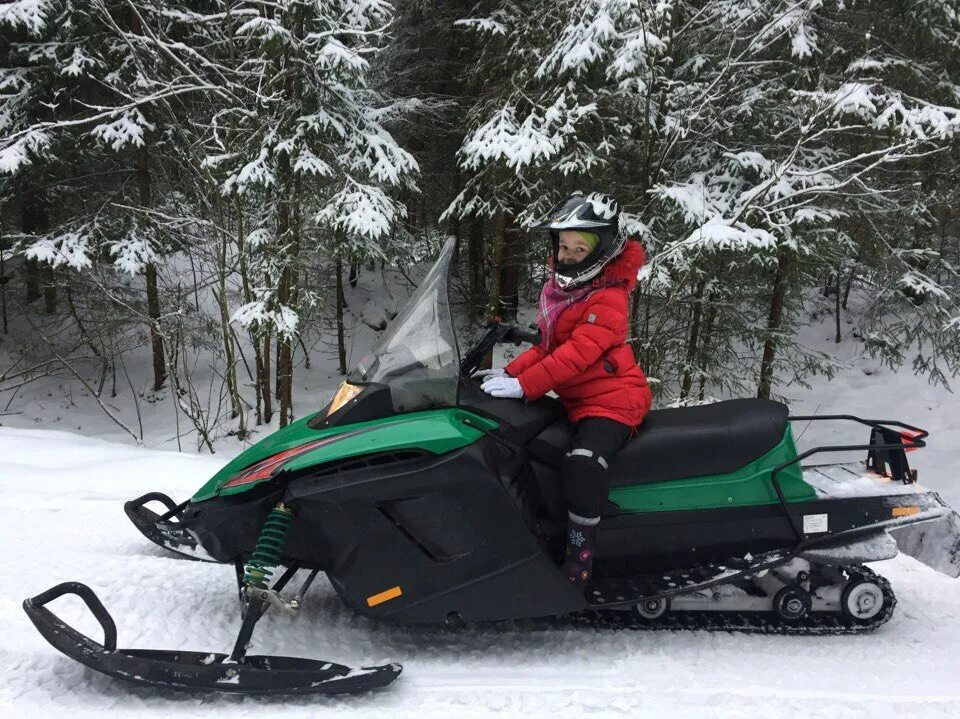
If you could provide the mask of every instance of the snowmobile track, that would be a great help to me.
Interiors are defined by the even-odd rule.
[[[789,623],[780,620],[772,612],[722,611],[674,611],[654,620],[644,618],[632,611],[611,609],[590,610],[554,619],[549,625],[558,628],[588,626],[599,629],[660,630],[703,630],[799,636],[806,635],[853,635],[874,631],[892,617],[897,600],[887,579],[868,568],[862,566],[845,568],[850,574],[879,584],[884,596],[884,607],[877,616],[867,621],[861,622],[848,619],[839,612],[811,612],[805,619]]]

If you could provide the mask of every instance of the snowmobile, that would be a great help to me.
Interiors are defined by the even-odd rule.
[[[762,399],[736,399],[700,406],[655,410],[610,464],[611,488],[602,518],[592,583],[580,593],[560,574],[565,516],[559,470],[572,433],[560,402],[550,397],[531,402],[489,398],[472,377],[498,343],[537,341],[520,328],[494,321],[461,358],[448,286],[456,250],[451,239],[405,308],[351,373],[327,407],[280,430],[238,455],[184,503],[153,492],[126,503],[125,512],[148,539],[180,556],[235,565],[243,619],[231,654],[117,648],[115,624],[91,588],[76,582],[62,583],[24,602],[24,608],[43,636],[60,651],[96,670],[131,681],[174,688],[260,693],[359,692],[391,683],[402,670],[398,664],[356,668],[310,659],[246,654],[256,623],[269,608],[294,614],[321,570],[344,603],[363,616],[394,623],[492,622],[506,620],[636,628],[698,628],[787,633],[851,633],[872,630],[890,618],[896,599],[887,581],[864,565],[904,552],[953,577],[960,575],[960,517],[933,492],[920,486],[906,454],[925,445],[926,431],[898,421],[865,419],[847,415],[790,417],[784,404]],[[869,429],[868,443],[796,450],[790,422],[854,421]],[[44,605],[66,593],[82,598],[104,629],[102,645],[67,625]],[[866,462],[801,465],[811,456],[851,450],[866,452]],[[306,576],[293,594],[286,587],[301,570]]]

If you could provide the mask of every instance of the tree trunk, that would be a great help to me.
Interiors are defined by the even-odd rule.
[[[766,330],[766,336],[760,368],[757,398],[769,399],[772,385],[775,353],[777,344],[777,334],[781,325],[787,285],[787,279],[790,268],[790,259],[787,255],[787,251],[781,248],[778,254],[778,263],[776,272],[774,277]]]
[[[841,306],[842,302],[841,293],[841,282],[842,272],[839,266],[836,272],[835,289],[835,343],[841,343]]]
[[[520,262],[522,254],[519,239],[520,234],[519,229],[515,226],[511,212],[504,221],[503,240],[503,249],[504,265],[501,271],[501,288],[500,293],[501,313],[504,318],[513,321],[517,317],[519,298],[519,280]]]
[[[291,333],[282,331],[278,328],[277,340],[276,381],[276,398],[279,402],[280,412],[279,427],[285,427],[292,419],[292,354]],[[282,246],[292,241],[290,199],[291,186],[288,177],[282,177],[278,194],[277,215],[277,233]],[[277,302],[282,307],[290,307],[292,296],[292,268],[295,263],[295,256],[287,255],[280,277],[277,290]]]
[[[244,303],[252,302],[252,296],[246,259],[245,242],[245,234],[242,205],[239,196],[234,196],[237,224],[237,251]],[[255,377],[255,406],[256,425],[260,425],[264,422],[262,399],[263,369],[263,358],[259,339],[255,331],[250,331],[249,336],[254,349]]]
[[[688,396],[692,385],[693,375],[692,370],[696,362],[696,355],[699,342],[699,336],[702,312],[704,283],[700,281],[695,288],[691,324],[684,366],[684,372],[681,385],[680,396],[681,401]]]
[[[264,419],[265,423],[270,423],[272,419],[272,401],[270,377],[272,331],[268,327],[263,336],[263,350],[262,355],[263,359],[261,388],[263,405]]]
[[[52,265],[48,264],[44,264],[40,271],[41,283],[44,299],[44,312],[47,314],[53,314],[56,310],[57,289],[54,269]]]
[[[471,306],[471,317],[478,317],[481,313],[485,292],[483,268],[483,240],[484,220],[482,216],[476,214],[470,221],[468,236],[468,266],[469,291]]]
[[[2,311],[2,330],[3,334],[8,334],[8,322],[7,303],[6,286],[8,279],[6,274],[5,255],[5,249],[3,238],[4,225],[2,215],[0,215],[0,311]]]
[[[156,266],[150,261],[145,267],[145,279],[147,298],[147,309],[150,330],[154,379],[153,387],[154,391],[160,390],[164,385],[166,378],[166,364],[164,358],[163,341],[159,326],[160,316],[160,306],[157,273]],[[151,204],[151,179],[149,167],[149,157],[145,145],[137,148],[136,153],[136,173],[140,205],[144,208],[149,208]]]
[[[225,379],[231,404],[231,418],[238,419],[237,435],[241,439],[245,438],[246,432],[242,401],[240,397],[237,378],[233,333],[231,332],[227,292],[227,268],[228,244],[227,235],[222,233],[217,271],[218,272],[219,290],[217,297],[219,307],[225,354]],[[222,211],[220,215],[222,222]]]
[[[843,296],[842,307],[845,311],[847,308],[847,304],[851,286],[855,276],[855,266],[850,268],[846,281]]]
[[[492,253],[492,261],[486,317],[491,320],[499,316],[501,305],[501,289],[502,269],[504,262],[504,234],[506,218],[506,212],[501,212],[498,216],[493,238]]]
[[[714,327],[716,319],[717,311],[715,306],[710,305],[707,312],[707,316],[700,358],[700,375],[698,399],[702,402],[705,398],[705,391],[709,354],[712,344],[712,339]]]
[[[338,258],[335,265],[336,283],[336,310],[337,340],[339,367],[339,371],[341,375],[345,375],[347,371],[346,362],[344,314],[345,301],[343,291],[342,270],[342,261]]]
[[[279,426],[284,427],[293,421],[292,400],[292,344],[290,335],[278,335],[278,353],[277,364],[279,377],[278,384],[281,388],[280,397],[280,417]]]
[[[46,199],[37,192],[29,191],[22,207],[21,226],[24,233],[35,235],[45,234],[49,227],[49,218]],[[40,273],[40,262],[28,259],[24,262],[25,276],[25,303],[29,304],[40,298]]]

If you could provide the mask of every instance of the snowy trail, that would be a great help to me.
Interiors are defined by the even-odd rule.
[[[254,635],[253,651],[325,658],[354,665],[392,660],[404,663],[404,673],[394,686],[362,697],[254,698],[197,695],[135,687],[92,672],[56,652],[36,633],[20,606],[22,600],[62,580],[78,579],[91,585],[117,620],[120,646],[229,650],[236,630],[237,612],[231,568],[171,558],[144,540],[123,516],[122,501],[152,489],[180,498],[190,495],[224,460],[128,447],[60,432],[0,428],[0,503],[8,577],[0,594],[0,620],[5,628],[0,644],[0,717],[101,717],[118,710],[124,717],[317,716],[326,713],[363,717],[550,716],[587,712],[597,716],[664,717],[954,717],[960,715],[960,584],[904,556],[875,566],[891,580],[900,600],[893,620],[872,635],[852,637],[776,637],[704,632],[621,632],[586,629],[555,631],[493,627],[451,630],[381,627],[344,609],[328,584],[319,580],[300,617],[267,616]],[[68,596],[52,605],[69,622],[98,639],[100,631],[78,600]]]

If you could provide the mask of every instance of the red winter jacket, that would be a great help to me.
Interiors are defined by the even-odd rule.
[[[637,366],[631,347],[625,343],[628,329],[628,295],[636,285],[638,271],[644,261],[644,250],[637,241],[628,241],[622,253],[605,268],[598,284],[621,283],[594,291],[585,299],[570,306],[559,315],[552,339],[553,347],[534,346],[505,366],[506,373],[518,379],[526,399],[534,400],[553,390],[563,403],[572,423],[587,417],[609,418],[633,427],[639,425],[652,405],[652,394],[643,371]]]

